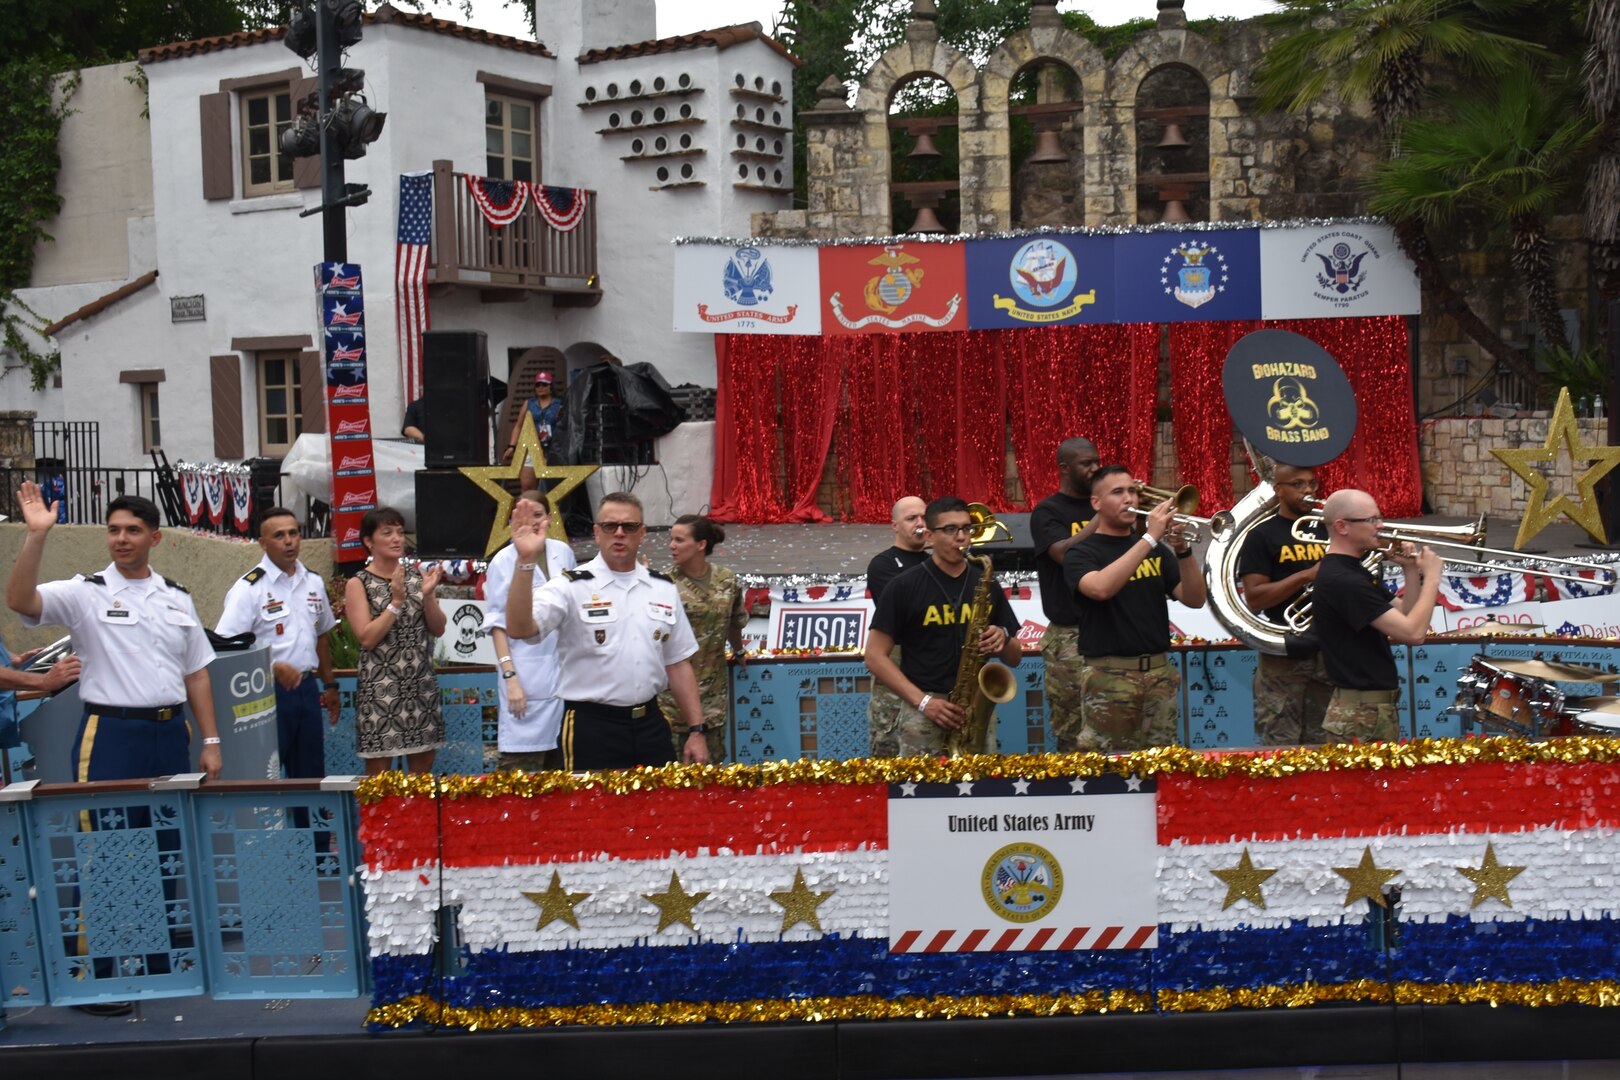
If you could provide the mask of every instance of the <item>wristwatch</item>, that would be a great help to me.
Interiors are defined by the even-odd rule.
[[[505,670],[503,669],[501,674],[503,679],[511,679],[516,677],[518,673],[514,670]]]
[[[688,734],[701,734],[705,732],[706,728],[704,722],[689,726]]]

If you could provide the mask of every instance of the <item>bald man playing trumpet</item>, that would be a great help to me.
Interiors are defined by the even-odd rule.
[[[1319,639],[1328,677],[1335,688],[1322,727],[1331,740],[1395,741],[1401,735],[1397,711],[1399,679],[1389,644],[1419,645],[1426,640],[1443,562],[1431,548],[1396,543],[1387,557],[1405,572],[1406,588],[1400,599],[1393,598],[1361,563],[1366,554],[1387,545],[1380,535],[1384,522],[1376,502],[1368,493],[1350,488],[1333,493],[1323,506],[1322,517],[1330,542],[1317,574],[1313,596],[1312,630]]]

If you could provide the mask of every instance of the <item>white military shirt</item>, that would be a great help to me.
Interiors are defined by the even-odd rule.
[[[691,657],[698,649],[674,582],[639,565],[620,576],[599,555],[581,567],[543,585],[534,595],[534,616],[541,636],[556,631],[561,665],[558,692],[563,699],[632,707],[646,702],[668,686],[666,667]]]
[[[42,611],[38,618],[22,617],[24,626],[65,625],[72,635],[74,650],[81,660],[80,698],[98,705],[140,708],[170,706],[186,702],[185,676],[205,668],[215,658],[188,592],[155,572],[142,579],[125,579],[111,563],[98,574],[38,585]]]
[[[498,679],[498,748],[505,753],[538,752],[558,746],[563,710],[562,700],[558,696],[557,638],[554,634],[538,638],[509,640],[509,654],[527,703],[522,716],[511,715],[504,678]],[[487,612],[483,629],[505,628],[507,600],[516,559],[516,548],[507,544],[491,558],[486,571],[484,590]],[[575,554],[567,544],[549,537],[545,544],[547,577],[541,577],[538,566],[533,574],[533,590],[536,594],[548,578],[557,578],[576,566]]]
[[[302,673],[318,669],[317,639],[337,625],[323,580],[298,561],[291,576],[280,571],[266,554],[253,570],[233,583],[226,596],[216,633],[227,638],[251,631],[257,644],[269,643],[273,662],[290,664]]]

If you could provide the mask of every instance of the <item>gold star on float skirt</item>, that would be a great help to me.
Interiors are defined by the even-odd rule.
[[[1246,846],[1236,866],[1226,869],[1214,869],[1210,872],[1227,886],[1227,893],[1222,905],[1223,912],[1239,900],[1247,900],[1263,911],[1266,907],[1261,888],[1262,883],[1279,871],[1277,869],[1257,868],[1252,863],[1249,850]]]
[[[1487,899],[1495,898],[1511,909],[1512,905],[1507,884],[1524,871],[1525,866],[1509,866],[1500,864],[1495,856],[1493,843],[1489,842],[1480,868],[1457,867],[1457,871],[1474,883],[1476,887],[1470,909],[1476,908]]]
[[[1530,485],[1529,497],[1514,544],[1517,550],[1564,513],[1600,543],[1607,543],[1594,485],[1620,463],[1620,447],[1583,444],[1567,386],[1561,390],[1549,427],[1546,441],[1541,447],[1515,450],[1494,449],[1490,452]],[[1567,449],[1573,466],[1587,462],[1587,468],[1576,476],[1579,504],[1562,494],[1547,502],[1548,482],[1546,476],[1531,465],[1554,465],[1561,445]]]
[[[562,885],[559,872],[554,869],[549,888],[544,892],[523,891],[523,895],[538,905],[540,909],[540,919],[535,929],[543,929],[553,921],[561,920],[575,929],[580,929],[574,909],[577,904],[589,897],[591,893],[571,893],[566,891]]]
[[[661,932],[668,927],[677,923],[683,923],[696,933],[697,929],[692,921],[692,910],[711,894],[707,891],[688,894],[679,879],[678,872],[672,870],[668,892],[641,895],[659,908],[660,916],[657,931]]]
[[[1376,867],[1369,845],[1364,848],[1360,863],[1354,867],[1333,867],[1334,871],[1350,883],[1343,905],[1347,907],[1359,899],[1365,898],[1372,900],[1381,906],[1388,907],[1387,901],[1382,892],[1383,886],[1404,871],[1394,868],[1387,869]]]
[[[797,869],[792,889],[770,893],[770,898],[784,909],[781,930],[785,932],[802,921],[817,932],[823,932],[817,913],[818,906],[832,896],[836,890],[817,892],[810,890],[804,880],[802,869]]]
[[[556,512],[561,500],[586,481],[600,467],[596,465],[566,466],[547,464],[531,415],[525,407],[522,416],[519,440],[509,465],[462,467],[458,470],[493,499],[496,504],[495,518],[486,545],[485,556],[493,555],[510,537],[510,517],[514,496],[503,482],[520,480],[524,464],[531,463],[536,480],[558,480],[545,493],[552,510],[549,534],[552,538],[566,541],[567,537],[561,514]]]

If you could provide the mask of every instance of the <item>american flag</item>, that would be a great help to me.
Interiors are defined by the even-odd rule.
[[[423,389],[421,349],[422,334],[431,326],[425,285],[432,221],[433,180],[431,171],[401,175],[396,256],[395,296],[398,325],[402,389],[406,403],[421,398]]]

